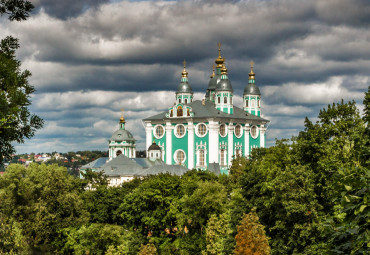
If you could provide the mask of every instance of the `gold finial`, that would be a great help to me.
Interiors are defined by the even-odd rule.
[[[186,70],[186,61],[185,60],[183,61],[184,69],[182,73],[182,77],[188,77],[188,72]]]
[[[221,45],[222,45],[219,41],[218,46],[218,57],[215,61],[216,65],[217,63],[217,68],[222,68],[223,62],[224,64],[225,59],[221,57]]]
[[[121,108],[121,112],[120,123],[125,123],[124,114],[124,110],[125,109]]]
[[[210,77],[211,78],[213,78],[215,75],[215,66],[213,63],[212,68],[212,73]]]
[[[249,79],[255,79],[255,74],[253,70],[254,64],[253,60],[250,62],[251,68],[249,75]]]

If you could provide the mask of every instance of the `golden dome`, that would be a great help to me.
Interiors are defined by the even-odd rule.
[[[221,68],[225,61],[225,59],[221,57],[221,43],[218,43],[218,54],[219,54],[217,59],[215,61],[216,65],[217,63],[217,68]]]
[[[226,75],[227,73],[227,69],[224,63],[221,70],[221,74]]]
[[[182,72],[182,77],[188,77],[188,72],[186,70],[186,63],[185,59],[183,63],[184,65],[184,70]]]
[[[253,70],[253,68],[254,62],[252,61],[250,62],[251,66],[251,69],[249,75],[249,79],[255,79],[255,74]]]
[[[125,120],[123,116],[124,109],[122,107],[121,112],[120,123],[125,123]]]

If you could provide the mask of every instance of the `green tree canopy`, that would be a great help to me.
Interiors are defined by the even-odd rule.
[[[30,113],[29,107],[31,103],[30,99],[30,95],[35,91],[34,87],[29,84],[28,80],[31,74],[28,70],[21,71],[21,62],[16,59],[15,55],[16,51],[19,47],[18,39],[9,36],[0,41],[0,165],[5,158],[9,158],[15,151],[12,142],[23,143],[26,138],[28,139],[34,136],[36,130],[43,126],[43,120],[36,115]],[[25,20],[34,6],[29,1],[17,0],[0,0],[0,15],[8,14],[10,20]]]
[[[0,177],[0,215],[6,216],[10,222],[14,220],[19,223],[18,227],[22,229],[22,234],[27,238],[27,242],[34,250],[39,251],[56,249],[59,245],[59,231],[64,228],[77,226],[88,221],[88,214],[84,208],[83,203],[80,197],[80,188],[76,179],[68,174],[65,168],[54,165],[47,166],[45,165],[31,164],[27,169],[22,165],[14,164],[9,166],[6,173]]]

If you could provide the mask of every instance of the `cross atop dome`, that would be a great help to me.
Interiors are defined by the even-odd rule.
[[[254,80],[255,78],[255,74],[253,70],[254,65],[254,61],[253,60],[250,62],[251,68],[249,75],[249,80]]]
[[[225,60],[226,59],[222,58],[221,53],[221,47],[222,45],[219,41],[218,46],[218,57],[215,61],[216,65],[217,63],[217,68],[222,68],[223,64],[224,64]]]
[[[120,123],[125,123],[124,114],[124,110],[125,109],[121,108],[121,112]]]

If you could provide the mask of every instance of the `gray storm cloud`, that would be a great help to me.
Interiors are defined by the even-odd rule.
[[[35,148],[48,148],[62,151],[89,148],[89,140],[96,147],[106,149],[105,139],[115,129],[120,107],[127,109],[128,128],[133,123],[137,127],[141,119],[164,110],[173,103],[174,93],[180,78],[182,60],[187,59],[190,83],[200,100],[207,87],[212,64],[217,54],[217,42],[223,42],[222,51],[236,95],[235,104],[241,103],[240,97],[248,78],[250,60],[254,59],[257,83],[263,93],[263,114],[272,120],[267,136],[270,145],[276,138],[289,137],[303,127],[303,117],[316,117],[319,109],[342,98],[361,102],[364,92],[369,84],[370,48],[370,4],[367,0],[339,1],[297,1],[289,0],[267,1],[110,1],[60,1],[40,0],[34,2],[36,9],[33,16],[25,22],[11,23],[4,19],[0,20],[0,37],[10,34],[20,37],[21,48],[18,54],[23,66],[34,73],[30,81],[38,89],[33,98],[33,110],[46,119],[47,127],[39,132],[34,139],[17,148],[25,151]],[[135,128],[134,136],[144,138],[144,129]],[[66,127],[70,130],[61,139],[59,132]],[[59,140],[55,144],[50,139]]]

